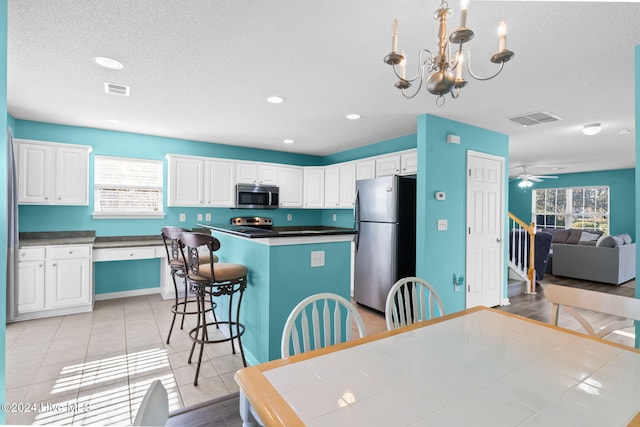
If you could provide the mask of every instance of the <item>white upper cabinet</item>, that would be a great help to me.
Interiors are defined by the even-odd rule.
[[[356,180],[375,178],[376,169],[376,165],[375,160],[370,160],[366,159],[362,160],[356,162]]]
[[[278,185],[278,166],[266,163],[262,164],[257,162],[236,162],[236,183],[256,184],[267,185]]]
[[[235,197],[235,163],[233,162],[218,160],[208,160],[204,162],[205,168],[205,181],[204,192],[205,196],[204,200],[206,206],[217,207],[235,207],[236,202]]]
[[[401,154],[401,175],[417,174],[417,150],[414,149],[407,152]]]
[[[392,175],[408,175],[417,173],[417,150],[414,149],[375,158],[376,168],[376,177]]]
[[[280,183],[279,188],[279,203],[280,207],[288,207],[292,208],[297,207],[303,207],[303,167],[278,167],[278,179]]]
[[[235,162],[211,158],[184,156],[168,155],[168,206],[193,207],[235,207]]]
[[[204,206],[204,159],[195,157],[184,157],[168,155],[168,176],[167,180],[169,189],[168,194],[168,206],[195,207]]]
[[[356,163],[348,163],[340,166],[340,206],[342,208],[353,208],[355,205],[356,177]]]
[[[396,175],[400,173],[400,155],[395,155],[382,156],[375,159],[376,167],[376,177],[387,176],[392,175]]]
[[[325,171],[323,167],[305,167],[303,181],[304,185],[303,198],[303,208],[324,208],[324,199],[325,193],[324,189]]]
[[[88,168],[90,147],[79,145],[42,142],[38,141],[16,140],[16,145],[18,193],[18,203],[23,204],[38,204],[75,205],[88,205]]]
[[[340,208],[340,169],[338,165],[334,166],[329,166],[325,168],[325,208]]]

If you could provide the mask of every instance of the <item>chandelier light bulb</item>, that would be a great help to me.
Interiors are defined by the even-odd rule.
[[[461,16],[460,27],[464,28],[466,27],[467,13],[469,5],[469,0],[461,0],[460,2]]]
[[[502,52],[506,50],[506,42],[507,26],[505,22],[501,21],[499,24],[498,28],[499,42],[499,52]]]
[[[398,23],[397,19],[394,19],[392,25],[392,51],[393,53],[397,53],[398,39]]]

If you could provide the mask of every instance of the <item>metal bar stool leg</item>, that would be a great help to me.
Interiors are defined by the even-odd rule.
[[[175,270],[171,270],[171,274],[174,286],[175,294],[175,303],[173,307],[173,316],[170,328],[166,342],[167,345],[168,343],[169,345],[172,332],[175,322],[177,314],[178,300],[178,294],[176,281],[175,276]],[[183,316],[183,322],[184,320],[184,314]]]

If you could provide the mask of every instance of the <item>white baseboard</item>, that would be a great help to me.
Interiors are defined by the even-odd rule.
[[[116,292],[100,294],[95,294],[94,299],[96,301],[114,299],[153,294],[160,293],[160,287],[140,289],[136,290]]]
[[[500,305],[503,306],[505,306],[510,305],[510,301],[509,298],[503,298]]]

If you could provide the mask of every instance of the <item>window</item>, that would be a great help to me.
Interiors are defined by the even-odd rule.
[[[100,156],[94,156],[94,216],[103,218],[110,217],[163,217],[163,161]]]
[[[602,186],[600,187],[586,187],[542,189],[533,191],[533,197],[535,209],[534,214],[536,226],[540,228],[574,228],[588,230],[600,230],[608,234],[609,226],[609,187]]]

